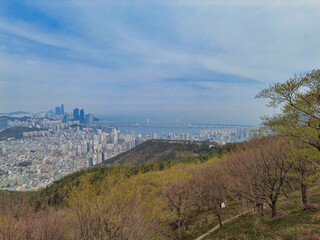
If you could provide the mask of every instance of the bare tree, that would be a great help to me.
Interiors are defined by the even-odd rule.
[[[194,170],[190,172],[193,173],[193,180],[192,178],[189,182],[190,194],[190,204],[195,207],[197,208],[197,212],[200,213],[201,209],[202,208],[206,206],[205,201],[203,197],[204,193],[204,189],[200,188],[201,179],[198,176],[198,174],[194,174]]]
[[[240,203],[240,207],[241,215],[243,215],[243,200],[247,200],[245,201],[253,203],[255,201],[251,198],[252,194],[248,195],[244,189],[245,186],[247,181],[243,179],[245,179],[243,175],[245,171],[243,166],[241,163],[239,166],[238,162],[241,158],[241,155],[242,151],[237,151],[229,154],[229,159],[225,165],[226,177],[228,178],[229,190],[230,195],[232,198]]]
[[[194,177],[199,185],[198,187],[201,189],[201,195],[199,195],[206,206],[213,211],[213,213],[217,216],[219,223],[221,229],[223,225],[222,220],[222,209],[221,204],[226,200],[228,185],[223,169],[219,163],[214,163],[207,165],[196,171]]]
[[[256,203],[259,214],[263,215],[263,203],[266,202],[272,211],[272,217],[275,217],[277,213],[276,204],[281,193],[285,194],[284,189],[284,184],[286,183],[288,174],[293,165],[288,158],[291,151],[291,143],[288,139],[273,137],[264,137],[266,138],[252,140],[245,145],[245,150],[240,150],[231,156],[228,161],[228,165],[233,166],[230,171],[234,174],[234,183],[237,188],[238,185],[242,192],[242,196],[248,200]]]
[[[179,239],[182,239],[182,230],[187,220],[188,208],[190,208],[191,204],[190,199],[190,182],[188,181],[179,181],[172,183],[170,186],[166,187],[163,191],[163,195],[167,198],[169,206],[170,209],[175,213],[176,217],[174,220],[174,223],[178,230],[178,233]]]

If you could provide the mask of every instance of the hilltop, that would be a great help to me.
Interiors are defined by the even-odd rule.
[[[119,164],[125,164],[138,165],[152,162],[174,160],[179,159],[183,159],[195,157],[207,154],[211,151],[220,145],[216,143],[204,142],[178,141],[160,140],[149,140],[145,142],[126,152],[120,154],[103,162],[102,165]]]

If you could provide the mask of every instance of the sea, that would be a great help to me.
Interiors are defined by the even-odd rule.
[[[140,120],[128,119],[130,120],[105,117],[101,117],[97,123],[97,124],[102,125],[115,127],[123,134],[134,132],[136,136],[139,134],[149,136],[153,133],[156,133],[158,137],[164,136],[165,134],[172,133],[188,133],[189,137],[197,137],[202,130],[219,129],[227,129],[245,127],[254,127],[251,125],[223,124],[219,123],[199,122],[188,122],[176,119],[176,121],[166,122],[156,121],[149,119]]]

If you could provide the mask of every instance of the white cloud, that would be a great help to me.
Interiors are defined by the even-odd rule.
[[[223,83],[198,82],[197,86],[209,89],[205,93],[183,82],[172,84],[161,82],[161,79],[185,77],[189,75],[201,77],[201,70],[206,69],[212,71],[258,80],[266,85],[270,82],[284,81],[294,73],[313,69],[318,67],[320,63],[320,8],[318,1],[293,1],[285,0],[269,2],[259,2],[255,0],[238,1],[234,0],[228,1],[216,0],[191,1],[185,0],[171,1],[82,1],[78,0],[61,2],[51,1],[34,1],[33,6],[59,21],[64,30],[58,31],[43,28],[31,21],[0,19],[0,30],[31,40],[37,43],[71,51],[77,53],[70,58],[56,59],[53,51],[43,57],[35,53],[8,53],[5,49],[0,47],[0,60],[1,94],[14,101],[15,94],[10,92],[16,87],[20,93],[25,86],[24,97],[34,104],[42,98],[43,94],[32,95],[33,89],[39,91],[48,91],[51,99],[47,98],[47,105],[51,104],[59,97],[69,101],[77,101],[90,104],[98,101],[107,104],[141,104],[145,103],[171,105],[175,103],[196,104],[202,101],[206,106],[217,100],[217,96],[227,99],[244,98],[248,106],[255,105],[247,97],[253,95],[257,88],[248,89],[248,85],[228,87]],[[16,106],[22,98],[18,98],[15,102]]]

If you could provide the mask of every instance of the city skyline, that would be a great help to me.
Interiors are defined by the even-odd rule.
[[[112,157],[125,152],[148,140],[168,140],[172,143],[179,141],[183,144],[198,143],[202,142],[211,146],[244,141],[256,136],[255,127],[245,126],[217,126],[200,124],[196,126],[180,126],[183,122],[177,120],[173,126],[157,126],[148,118],[146,126],[126,125],[112,125],[94,121],[93,115],[89,113],[85,115],[84,109],[75,108],[72,113],[66,113],[62,114],[61,107],[56,107],[51,111],[44,114],[30,114],[25,117],[20,114],[8,116],[0,116],[0,189],[19,191],[32,190],[38,190],[69,174],[101,163],[108,164],[113,164]]]
[[[75,107],[80,106],[79,110],[88,109],[97,116],[115,116],[147,119],[187,119],[191,121],[248,124],[259,124],[261,115],[269,114],[274,111],[265,107],[266,101],[253,99],[258,92],[273,82],[283,82],[292,76],[318,67],[320,62],[320,28],[319,24],[320,6],[318,2],[313,0],[301,1],[279,1],[275,3],[259,2],[250,0],[242,1],[174,1],[89,1],[65,1],[60,3],[44,1],[29,2],[12,0],[1,2],[0,35],[0,112],[26,111],[31,112],[47,111],[60,102],[67,106],[65,111],[71,112]]]

